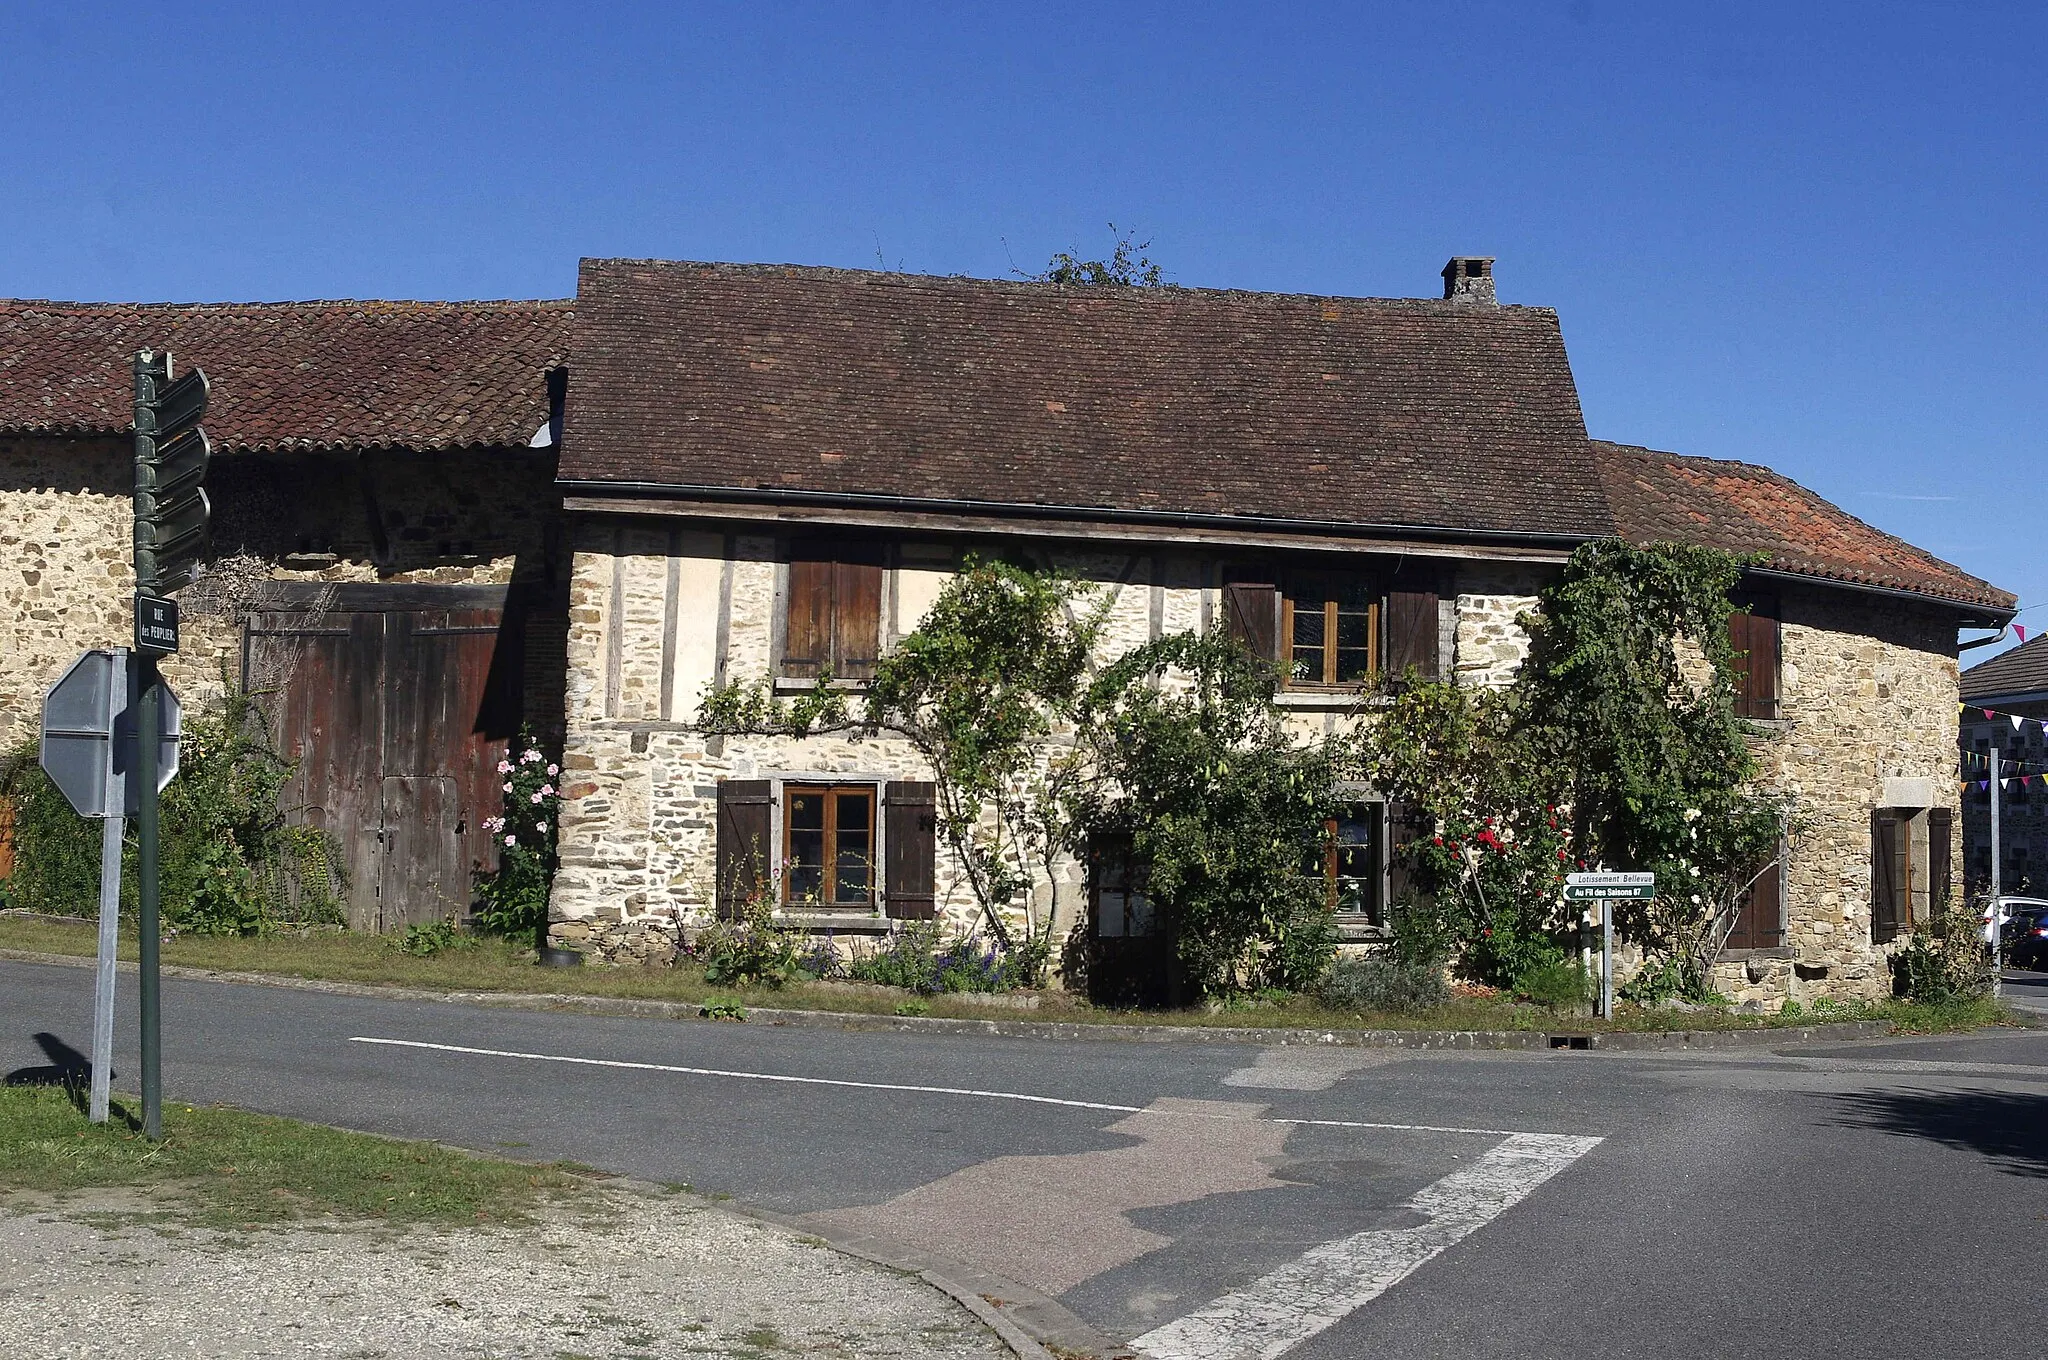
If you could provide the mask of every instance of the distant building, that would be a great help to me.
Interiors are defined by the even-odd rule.
[[[2048,892],[2048,731],[2039,720],[2048,720],[2048,635],[2042,635],[1969,668],[1962,673],[1960,740],[1964,761],[1963,832],[1965,889],[1972,894],[1989,889],[1991,873],[1991,800],[1983,757],[1995,748],[2001,759],[2001,891],[2008,892]]]

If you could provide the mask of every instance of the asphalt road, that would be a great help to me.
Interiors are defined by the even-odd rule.
[[[1111,1042],[1064,1043],[540,1014],[166,979],[166,1090],[345,1126],[582,1163],[715,1193],[809,1221],[836,1238],[909,1242],[1023,1302],[1033,1324],[1131,1342],[1161,1357],[1682,1356],[1999,1356],[2040,1353],[2048,1326],[2048,1030],[1788,1048],[1735,1055],[1461,1054]],[[0,962],[0,1070],[31,1069],[89,1045],[89,971]],[[125,974],[116,1088],[134,1087],[133,974]]]

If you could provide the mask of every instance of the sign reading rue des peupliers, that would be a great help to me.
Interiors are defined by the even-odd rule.
[[[1655,898],[1655,875],[1650,872],[1579,872],[1566,875],[1565,899],[1569,901],[1648,900]]]

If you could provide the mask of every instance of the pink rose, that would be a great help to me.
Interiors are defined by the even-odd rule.
[[[543,795],[553,795],[556,791],[552,784],[544,784],[539,792]]]
[[[539,792],[534,792],[530,797],[530,802],[537,805],[543,801],[543,795]]]
[[[546,772],[551,778],[559,775],[560,771],[558,765],[551,763],[546,766]]]
[[[501,760],[497,766],[497,771],[501,774],[508,774],[512,772],[513,766],[507,761]]]
[[[504,844],[509,847],[517,845],[517,836],[508,833],[504,838]]]

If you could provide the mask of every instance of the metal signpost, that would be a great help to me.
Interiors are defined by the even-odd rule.
[[[85,652],[44,695],[40,756],[42,767],[78,813],[103,820],[98,944],[89,1115],[92,1122],[106,1122],[109,1105],[123,833],[126,819],[141,802],[136,743],[134,672],[126,648]],[[180,708],[167,686],[158,688],[159,703],[168,706],[157,722],[165,748],[159,754],[159,789],[177,772]]]
[[[1613,1014],[1612,930],[1614,902],[1620,900],[1650,900],[1655,898],[1655,877],[1651,872],[1581,872],[1567,874],[1565,896],[1567,901],[1593,901],[1601,903],[1602,947],[1600,1015],[1611,1020]]]
[[[161,1046],[159,970],[159,903],[158,748],[161,740],[158,657],[178,651],[177,610],[169,595],[198,577],[210,544],[210,504],[202,485],[211,450],[199,422],[206,409],[210,385],[200,369],[174,379],[171,354],[143,350],[134,360],[134,558],[136,585],[136,692],[139,708],[137,753],[141,797],[137,811],[143,1133],[150,1140],[161,1138]]]

